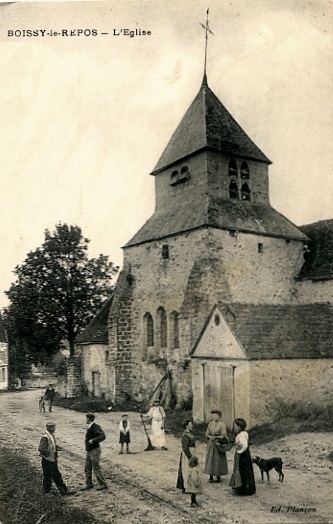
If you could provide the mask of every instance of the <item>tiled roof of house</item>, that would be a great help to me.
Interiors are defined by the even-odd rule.
[[[171,215],[168,211],[155,213],[124,247],[126,247],[162,238],[202,227],[212,227],[222,229],[232,230],[289,239],[306,240],[306,236],[293,224],[286,218],[268,205],[246,202],[211,198],[206,207],[202,201],[185,202],[177,208],[176,212]]]
[[[166,167],[194,153],[203,149],[216,150],[228,154],[261,161],[270,164],[270,161],[248,136],[235,120],[208,86],[205,77],[201,88],[171,138],[152,173],[155,174]]]
[[[309,251],[305,255],[305,261],[301,269],[299,276],[300,278],[317,280],[332,279],[333,277],[333,220],[325,220],[299,227],[303,233],[308,236],[310,240],[308,244]]]
[[[108,317],[110,308],[113,300],[113,296],[106,301],[100,310],[77,338],[75,343],[82,344],[95,343],[99,343],[108,344]]]
[[[231,330],[237,338],[249,359],[279,359],[302,358],[333,358],[333,306],[325,303],[304,305],[254,305],[234,304],[227,306],[221,303],[219,307]]]

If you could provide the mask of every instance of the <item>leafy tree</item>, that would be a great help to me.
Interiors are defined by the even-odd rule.
[[[59,223],[53,233],[45,229],[45,238],[42,246],[33,251],[29,252],[23,264],[16,267],[14,273],[17,278],[6,293],[11,302],[5,313],[6,324],[10,340],[14,341],[17,349],[24,347],[26,353],[32,357],[34,363],[48,363],[53,355],[58,351],[61,339],[68,339],[70,353],[73,357],[75,340],[77,336],[100,308],[102,304],[110,295],[113,289],[111,278],[118,273],[118,268],[103,255],[96,258],[88,258],[88,239],[82,236],[82,230],[78,227]]]

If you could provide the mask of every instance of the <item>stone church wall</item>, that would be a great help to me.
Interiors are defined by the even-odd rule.
[[[303,243],[295,240],[286,241],[285,239],[241,233],[230,234],[229,232],[215,229],[209,232],[211,253],[223,261],[225,273],[232,296],[233,302],[260,304],[277,304],[291,301],[295,293],[296,283],[294,278],[297,274],[303,262]]]
[[[174,164],[169,168],[155,176],[156,188],[156,207],[159,211],[168,210],[182,206],[188,206],[190,207],[199,203],[203,206],[208,194],[218,198],[229,199],[229,188],[230,178],[228,174],[228,166],[230,159],[230,155],[221,155],[221,153],[203,152],[190,158]],[[240,190],[243,183],[247,183],[251,190],[251,201],[255,203],[262,203],[267,204],[269,200],[268,171],[268,166],[261,162],[246,160],[250,173],[250,177],[247,181],[241,178],[240,171],[243,159],[235,157],[238,169],[237,183]],[[171,185],[172,174],[176,172],[180,173],[181,168],[188,167],[188,180],[184,183]]]
[[[172,209],[176,209],[180,206],[190,208],[199,203],[203,204],[204,201],[207,197],[207,153],[200,153],[189,159],[176,163],[171,167],[160,173],[155,176],[156,209],[160,212],[167,211],[171,213]],[[172,185],[171,182],[172,174],[176,172],[180,173],[181,168],[188,167],[188,179],[183,183]]]
[[[276,304],[292,300],[295,284],[293,276],[298,271],[303,259],[303,244],[300,242],[240,233],[231,236],[228,231],[202,229],[125,249],[125,268],[131,272],[121,278],[117,289],[110,319],[110,357],[116,359],[117,377],[117,388],[120,393],[128,391],[135,397],[154,387],[170,365],[174,366],[178,383],[182,383],[183,367],[196,340],[211,309],[216,302],[239,302]],[[145,354],[144,316],[150,312],[154,322],[154,347],[149,349],[149,360]],[[160,341],[158,309],[162,307],[166,311],[168,329],[167,346],[162,349]],[[179,313],[179,349],[171,346],[171,316],[173,312]],[[184,392],[192,380],[184,377],[184,387],[178,387]],[[167,258],[163,258],[162,251],[167,244],[169,253]],[[258,244],[262,244],[262,252],[258,252]],[[126,280],[130,273],[131,286]],[[154,369],[151,363],[155,358]],[[116,354],[112,355],[117,346]]]

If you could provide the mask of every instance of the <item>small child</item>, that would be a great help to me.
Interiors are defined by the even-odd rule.
[[[119,424],[120,435],[119,438],[119,442],[121,445],[121,449],[119,453],[119,454],[123,454],[123,448],[125,443],[126,445],[126,453],[130,453],[129,449],[130,437],[130,425],[127,414],[123,414],[121,420]]]
[[[198,465],[198,458],[193,455],[189,460],[189,470],[188,474],[186,492],[191,494],[191,507],[195,507],[199,505],[196,499],[196,494],[203,492],[203,483],[200,471]]]

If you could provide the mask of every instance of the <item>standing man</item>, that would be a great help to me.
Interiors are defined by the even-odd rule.
[[[55,389],[54,389],[52,384],[50,383],[48,387],[46,389],[44,395],[44,400],[47,400],[48,402],[48,408],[49,412],[52,412],[52,407],[55,396]]]
[[[41,462],[43,473],[43,493],[47,494],[51,492],[52,482],[53,480],[62,495],[71,495],[75,492],[69,492],[66,485],[63,480],[57,464],[57,452],[62,450],[62,447],[57,446],[54,434],[55,433],[56,425],[49,421],[46,425],[46,431],[43,437],[41,438],[38,450],[42,458]]]
[[[86,422],[88,425],[85,440],[86,457],[85,466],[85,478],[86,486],[81,490],[88,490],[93,488],[92,472],[93,470],[99,484],[98,491],[104,490],[108,487],[100,466],[100,459],[101,453],[100,442],[105,441],[105,435],[101,427],[94,422],[95,418],[95,414],[89,413],[86,416]]]

